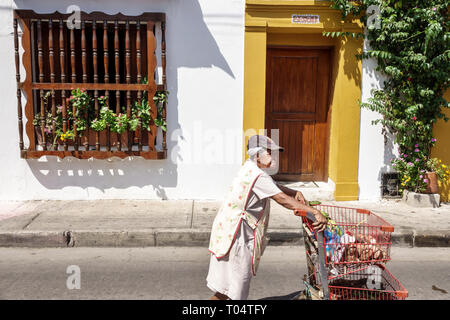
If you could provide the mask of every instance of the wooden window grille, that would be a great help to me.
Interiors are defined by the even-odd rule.
[[[67,22],[71,15],[62,13],[38,14],[31,10],[14,10],[14,35],[19,133],[19,145],[22,158],[38,158],[44,155],[53,155],[62,158],[69,156],[83,159],[92,158],[104,159],[115,156],[122,158],[129,156],[140,156],[146,159],[165,159],[167,155],[165,130],[158,130],[157,124],[164,126],[166,118],[166,99],[154,101],[154,97],[165,96],[166,88],[165,13],[144,13],[138,16],[127,16],[122,14],[110,15],[99,12],[80,13],[79,28],[72,28]],[[123,133],[116,129],[122,126],[120,121],[116,120],[114,128],[108,125],[102,130],[91,128],[92,122],[99,121],[102,106],[110,110],[115,120],[119,115],[134,120],[135,131],[130,125]],[[23,30],[21,43],[23,48],[22,63],[25,70],[25,81],[21,82],[18,25]],[[29,146],[25,148],[23,138],[22,91],[26,98],[24,110],[26,119],[25,131],[29,140]],[[135,105],[144,105],[147,100],[150,114],[144,122],[144,116]],[[73,90],[84,93],[85,105],[73,97]],[[160,147],[155,141],[158,131],[162,133],[162,142]],[[161,66],[157,67],[157,52]]]

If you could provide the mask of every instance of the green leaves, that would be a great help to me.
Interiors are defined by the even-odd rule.
[[[387,59],[392,58],[393,55],[389,52],[387,51],[375,50],[371,50],[373,51],[368,51],[367,53],[369,57],[380,59]]]
[[[440,33],[441,33],[443,29],[441,25],[441,24],[436,21],[430,21],[429,25],[428,26],[425,30],[425,45],[424,52],[426,53],[428,49],[429,44],[431,40],[437,38]]]
[[[139,124],[139,118],[138,118],[134,116],[132,116],[132,118],[128,120],[128,124],[129,128],[131,131],[135,131],[138,128]]]
[[[421,97],[432,97],[434,95],[434,91],[430,89],[421,89],[419,92]]]
[[[119,113],[118,115],[114,114],[113,115],[114,120],[111,124],[110,126],[110,130],[113,132],[119,133],[120,134],[127,130],[128,126],[128,119],[126,114]]]
[[[329,32],[323,31],[322,34],[324,36],[333,38],[337,37],[346,38],[352,36],[350,37],[355,38],[357,39],[361,37],[362,39],[364,36],[364,34],[362,33],[341,32]]]
[[[110,125],[113,121],[114,123],[114,112],[107,107],[108,106],[104,105],[100,108],[99,114],[99,118],[94,119],[91,123],[91,128],[97,131],[102,131],[106,129],[108,125]]]
[[[133,118],[138,119],[140,119],[142,126],[142,128],[144,128],[149,131],[150,129],[149,124],[151,120],[150,107],[146,98],[142,98],[140,104],[137,100],[135,103],[135,108],[133,111]]]
[[[450,107],[450,103],[443,98],[443,93],[449,88],[450,71],[449,26],[448,14],[449,0],[422,1],[418,0],[363,0],[356,2],[340,0],[332,0],[332,7],[341,11],[343,17],[347,17],[356,7],[366,9],[374,5],[379,6],[379,28],[367,28],[367,37],[371,49],[360,56],[364,59],[375,58],[378,64],[377,69],[387,77],[382,90],[373,90],[371,98],[359,106],[379,113],[381,117],[371,123],[383,125],[383,130],[393,133],[400,152],[404,158],[398,159],[396,169],[401,175],[404,188],[421,191],[425,184],[420,178],[421,170],[430,169],[427,165],[433,143],[433,125],[440,119],[447,120],[441,109]],[[366,26],[367,19],[363,15],[360,20]],[[327,32],[325,36],[336,36],[339,34]],[[420,145],[420,157],[416,151],[416,145]]]
[[[345,20],[347,16],[351,15],[358,16],[365,7],[361,2],[362,1],[354,1],[356,2],[345,0],[333,0],[331,6],[331,7],[340,11],[341,11],[342,15],[342,20]]]
[[[109,128],[111,132],[122,133],[128,130],[134,131],[140,126],[150,132],[150,125],[152,121],[157,126],[166,131],[166,122],[163,115],[164,105],[167,101],[168,91],[157,91],[153,98],[153,102],[156,109],[156,118],[152,119],[151,106],[148,101],[146,91],[140,101],[135,101],[131,111],[131,115],[129,118],[126,113],[126,108],[122,106],[122,113],[117,114],[112,110],[110,110],[107,104],[107,98],[103,96],[98,97],[99,113],[98,117],[95,117],[94,110],[94,99],[83,89],[78,88],[71,91],[71,96],[65,100],[66,104],[66,113],[67,125],[66,132],[63,131],[63,121],[62,117],[63,107],[60,105],[56,106],[56,113],[54,117],[50,111],[45,114],[43,128],[38,132],[44,131],[48,142],[53,136],[53,147],[55,147],[57,139],[65,140],[74,138],[74,129],[76,125],[77,136],[83,136],[88,126],[95,131],[102,131]],[[40,128],[42,119],[40,113],[37,113],[33,120],[33,125]],[[47,107],[48,98],[51,94],[51,90],[44,94],[44,102]],[[142,82],[148,82],[145,77]]]
[[[116,113],[109,109],[104,98],[99,98],[99,102],[101,106],[99,114],[99,117],[91,121],[91,128],[97,131],[102,131],[109,127],[111,132],[122,133],[127,130],[135,131],[140,126],[150,132],[150,125],[152,120],[156,126],[160,127],[166,132],[166,122],[163,118],[162,111],[163,113],[163,104],[167,101],[168,91],[157,91],[154,96],[153,100],[157,110],[157,115],[155,119],[152,119],[151,113],[151,107],[145,95],[139,101],[135,101],[131,111],[131,115],[129,118],[125,112],[126,108],[122,106],[123,113],[116,114]]]
[[[403,74],[397,67],[393,66],[387,66],[384,71],[385,71],[386,74],[391,76],[394,77],[401,77]]]
[[[153,98],[155,104],[157,108],[157,116],[154,120],[155,125],[159,127],[164,131],[167,131],[166,122],[164,119],[163,114],[163,105],[167,102],[167,98],[170,92],[166,91],[159,91],[157,92],[156,92]]]

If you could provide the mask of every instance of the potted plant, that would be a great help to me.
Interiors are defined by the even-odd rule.
[[[398,172],[401,182],[400,190],[406,190],[418,193],[424,193],[428,194],[439,193],[438,180],[444,181],[450,177],[450,169],[438,159],[429,157],[429,152],[422,152],[419,144],[415,144],[412,154],[404,152],[396,159],[392,160],[394,169]],[[436,141],[434,137],[431,141],[433,145]]]
[[[442,164],[442,161],[436,158],[432,158],[427,161],[427,170],[424,175],[426,184],[427,185],[424,193],[439,193],[438,180],[445,181],[450,175],[450,171],[446,164]]]

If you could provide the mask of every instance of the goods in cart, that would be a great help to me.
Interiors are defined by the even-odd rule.
[[[391,236],[394,228],[388,223],[368,210],[353,208],[340,207],[327,205],[316,205],[315,208],[319,210],[328,220],[328,225],[322,236],[326,251],[325,262],[327,266],[333,274],[337,273],[346,273],[347,269],[351,268],[356,265],[379,263],[384,263],[390,260]],[[317,246],[317,234],[312,225],[312,221],[306,217],[306,213],[298,211],[296,214],[302,216],[304,232],[308,238],[308,242],[313,246]],[[314,251],[306,252],[310,259],[314,259]]]

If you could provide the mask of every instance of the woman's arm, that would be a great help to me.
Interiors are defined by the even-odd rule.
[[[303,203],[301,204],[306,204],[306,200],[303,195],[302,192],[291,189],[278,183],[276,183],[277,187],[284,193],[289,196],[294,198],[299,201]]]
[[[295,197],[295,194],[296,196],[297,191],[289,188],[285,186],[278,183],[276,183],[277,187],[284,193],[289,196],[294,197]]]
[[[313,213],[317,221],[313,224],[314,228],[318,231],[323,231],[326,227],[327,223],[327,219],[320,213],[320,211],[312,207],[306,205],[292,197],[282,192],[270,197],[278,203],[284,207],[290,210],[296,210],[296,209],[305,211]]]

